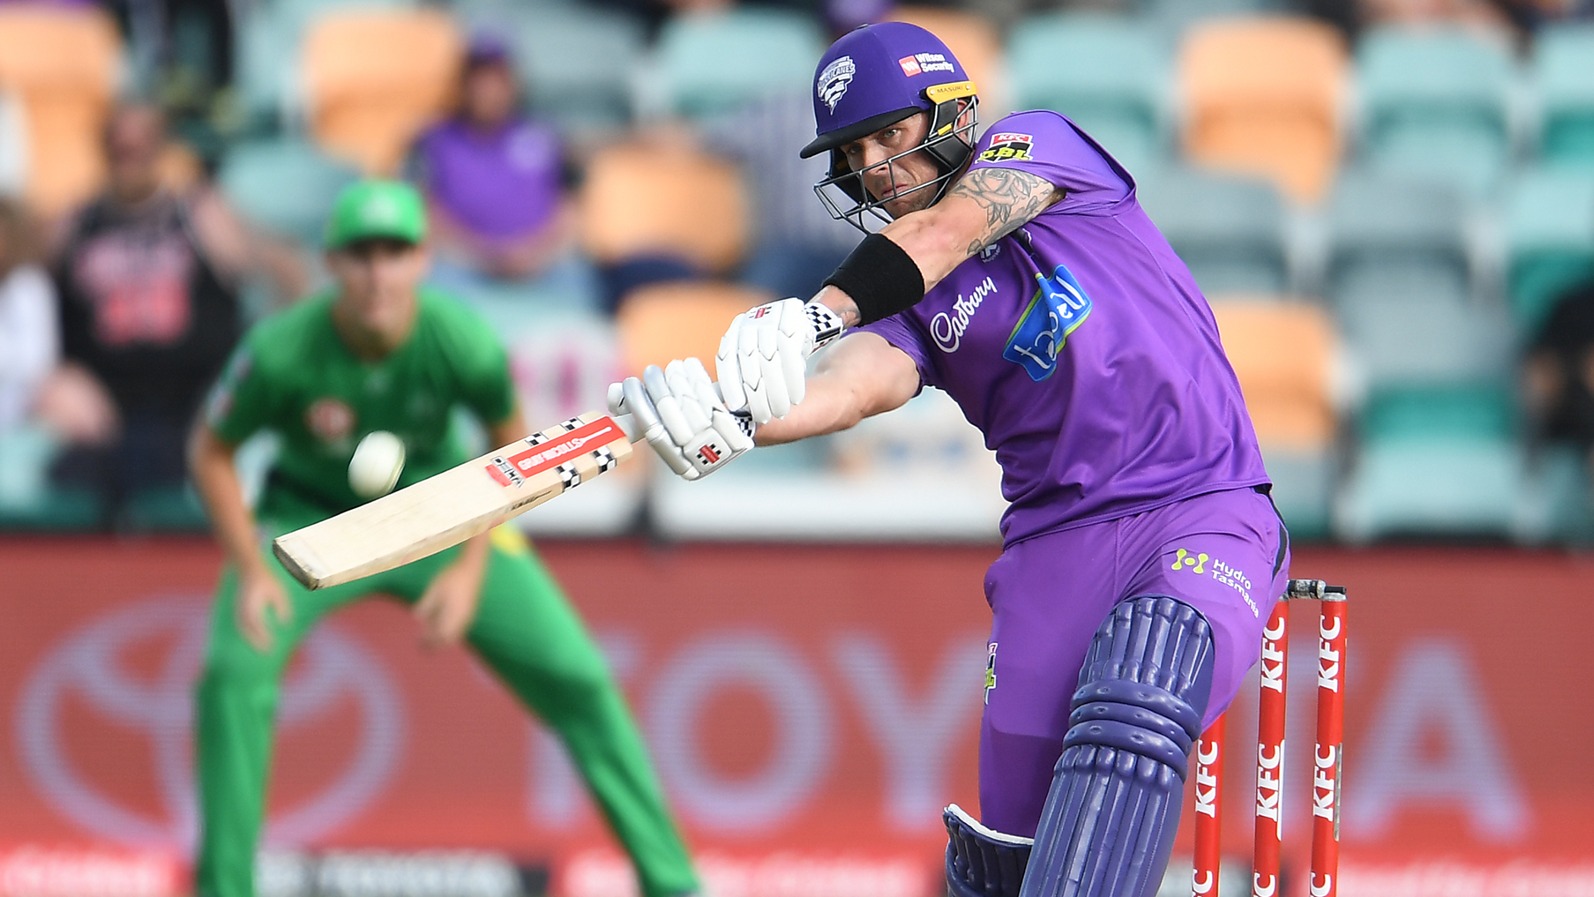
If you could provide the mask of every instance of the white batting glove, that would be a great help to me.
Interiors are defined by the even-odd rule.
[[[807,359],[819,348],[839,337],[844,329],[841,318],[824,305],[788,298],[756,307],[735,317],[722,339],[716,357],[720,389],[728,408],[746,411],[758,425],[783,417],[804,397]]]
[[[641,378],[631,377],[608,388],[608,404],[612,414],[632,414],[640,434],[674,473],[690,481],[706,476],[753,447],[754,423],[744,414],[733,414],[721,398],[700,359],[690,358],[670,362],[666,368],[647,366]]]

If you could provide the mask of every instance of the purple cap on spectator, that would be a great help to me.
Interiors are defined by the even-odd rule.
[[[890,22],[860,27],[835,41],[821,59],[815,74],[813,99],[817,137],[799,153],[803,159],[833,149],[919,111],[932,111],[938,102],[926,88],[969,81],[966,72],[944,43],[928,30],[908,23]]]
[[[465,54],[465,63],[467,67],[498,64],[508,64],[511,59],[510,47],[500,35],[487,32],[477,32],[470,37]]]

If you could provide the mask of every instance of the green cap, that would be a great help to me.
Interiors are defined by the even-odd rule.
[[[345,187],[336,198],[325,232],[325,246],[329,249],[338,249],[359,241],[371,239],[389,239],[418,244],[424,239],[426,232],[426,219],[423,202],[417,190],[409,184],[390,180],[363,180]]]

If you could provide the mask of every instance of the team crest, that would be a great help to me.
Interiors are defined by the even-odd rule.
[[[850,56],[843,56],[834,60],[823,69],[818,77],[816,86],[818,98],[825,102],[832,114],[845,94],[856,72],[856,67]]]
[[[1011,132],[1001,132],[991,136],[989,147],[979,154],[980,161],[989,162],[1022,161],[1030,160],[1034,141],[1033,135]]]
[[[321,398],[310,404],[306,414],[306,426],[312,434],[324,442],[335,443],[348,438],[353,432],[355,421],[354,413],[350,406],[340,400],[333,398]]]

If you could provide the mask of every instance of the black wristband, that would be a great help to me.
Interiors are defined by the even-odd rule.
[[[863,239],[823,283],[828,286],[835,286],[848,294],[858,306],[861,324],[868,324],[908,309],[917,304],[924,297],[925,287],[923,275],[911,257],[893,241],[880,234],[870,234]]]

